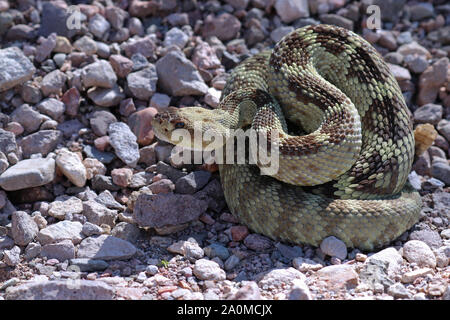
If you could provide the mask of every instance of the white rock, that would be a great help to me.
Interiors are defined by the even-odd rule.
[[[297,257],[292,260],[293,267],[302,272],[306,272],[310,270],[312,271],[316,271],[324,267],[323,266],[323,265],[314,261],[310,259],[301,257]]]
[[[53,202],[49,204],[48,214],[58,219],[63,220],[65,219],[66,214],[72,215],[82,213],[83,209],[82,201],[76,197],[64,195],[64,196],[59,197]]]
[[[79,187],[83,187],[86,182],[86,169],[81,160],[76,154],[66,149],[61,149],[58,154],[56,158],[56,164],[65,176],[74,184]]]
[[[218,90],[212,87],[210,88],[209,88],[207,93],[205,96],[205,103],[214,108],[216,108],[218,107],[221,95],[221,91]]]
[[[421,241],[417,240],[410,240],[404,244],[403,249],[403,256],[411,263],[415,263],[421,267],[429,267],[434,269],[436,266],[436,258],[429,246],[425,243]]]
[[[194,275],[201,280],[225,280],[226,276],[225,271],[221,269],[219,265],[216,262],[205,259],[200,259],[195,262],[193,273]]]
[[[429,274],[434,274],[433,270],[429,268],[423,268],[408,272],[402,275],[402,277],[401,281],[404,283],[411,283],[415,280],[420,277],[424,277]]]
[[[0,186],[7,191],[12,191],[35,187],[44,185],[53,181],[55,172],[55,163],[54,159],[48,158],[37,158],[35,159],[29,159],[23,160],[12,166],[0,175]]]
[[[13,238],[15,243],[21,246],[25,246],[32,241],[39,231],[39,229],[37,225],[29,214],[23,211],[17,211],[12,214],[12,224],[11,229]]]
[[[277,0],[275,4],[275,8],[277,13],[280,17],[283,22],[289,23],[299,18],[304,17],[308,17],[309,13],[308,0]]]
[[[374,260],[378,260],[383,262],[387,262],[388,266],[387,267],[387,273],[390,277],[400,272],[400,269],[403,262],[403,258],[402,257],[395,248],[391,247],[383,250],[367,258],[365,262],[367,264]]]
[[[53,224],[52,224],[45,228],[40,231],[37,236],[38,241],[43,245],[50,243],[60,242],[60,241],[68,239],[72,241],[75,245],[76,244],[80,243],[83,238],[82,229],[82,224],[77,221],[73,222],[71,221],[66,220]]]
[[[305,282],[306,277],[303,273],[291,267],[285,269],[274,269],[269,272],[260,280],[258,284],[261,289],[266,289],[270,287],[276,287],[281,288],[287,283],[291,282],[295,279],[299,279]]]
[[[312,300],[312,296],[308,286],[306,284],[303,280],[298,279],[294,279],[292,282],[291,290],[290,290],[288,298],[290,300]]]

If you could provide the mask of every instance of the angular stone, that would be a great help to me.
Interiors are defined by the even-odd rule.
[[[48,214],[56,218],[61,220],[65,219],[66,215],[70,215],[82,213],[83,209],[82,201],[76,197],[64,195],[59,197],[53,202],[49,204]]]
[[[56,259],[61,262],[71,259],[75,259],[75,247],[71,240],[64,240],[56,243],[47,244],[42,247],[40,255],[49,259]]]
[[[101,236],[89,237],[83,240],[80,245],[77,254],[77,258],[85,258],[105,260],[105,261],[112,260],[124,260],[128,259],[132,257],[136,254],[137,250],[130,242],[117,238],[113,236],[103,235],[99,235]]]
[[[102,88],[98,87],[94,89],[90,89],[88,92],[88,97],[97,105],[103,107],[112,107],[117,105],[125,98],[125,94],[124,94],[119,86],[115,85],[114,84],[113,88]]]
[[[214,280],[218,281],[225,280],[226,276],[225,271],[221,269],[219,265],[216,262],[205,259],[200,259],[195,262],[195,264],[193,270],[193,274],[198,278],[201,280]]]
[[[112,227],[115,225],[115,220],[117,216],[117,211],[109,209],[95,200],[91,200],[83,202],[83,214],[87,217],[88,221],[94,224],[99,225],[106,224]]]
[[[340,260],[344,260],[347,256],[347,249],[345,243],[333,236],[332,236],[325,238],[322,242],[320,246],[321,251],[326,254],[332,257],[336,257],[340,259]]]
[[[82,80],[85,87],[92,87],[113,88],[117,81],[117,77],[111,65],[108,61],[104,60],[100,60],[84,67],[81,74]]]
[[[43,120],[41,114],[33,109],[27,104],[23,104],[14,110],[11,114],[11,119],[12,121],[20,123],[25,130],[26,133],[34,132],[38,130]]]
[[[150,65],[150,66],[136,72],[128,74],[127,79],[128,88],[129,88],[135,98],[142,100],[147,100],[155,93],[156,89],[156,85],[158,81],[158,76],[154,65]]]
[[[31,78],[36,70],[31,62],[23,53],[19,48],[15,47],[9,47],[11,48],[1,49],[0,52],[0,92],[5,91],[17,85],[25,82]]]
[[[340,265],[335,265],[324,267],[317,271],[317,275],[319,279],[323,280],[327,283],[329,287],[334,288],[338,288],[344,286],[348,288],[353,287],[357,287],[359,279],[358,275],[355,271],[353,266],[344,264]]]
[[[52,94],[59,95],[62,91],[67,79],[67,78],[66,74],[57,69],[57,70],[52,71],[43,77],[41,84],[41,90],[44,96],[48,96]]]
[[[421,267],[425,267],[436,268],[436,258],[434,254],[430,248],[427,244],[421,241],[417,240],[410,240],[404,244],[403,249],[403,256],[411,263],[415,263]]]
[[[277,0],[274,6],[278,15],[279,15],[282,21],[286,23],[289,23],[299,18],[305,17],[309,17],[309,9],[307,0]]]
[[[102,260],[98,260],[85,258],[76,258],[70,260],[70,264],[69,269],[74,270],[78,270],[81,272],[90,272],[101,271],[105,270],[108,266],[108,263]]]
[[[64,113],[66,108],[65,107],[64,103],[56,99],[52,98],[47,98],[40,102],[36,107],[40,112],[47,115],[51,117],[55,120],[58,120]]]
[[[117,122],[109,125],[109,129],[108,131],[110,139],[110,143],[119,158],[130,167],[135,167],[139,159],[139,149],[138,145],[136,141],[136,137],[130,129],[125,123],[121,122]]]
[[[134,113],[129,117],[128,122],[130,128],[137,138],[138,143],[143,146],[149,145],[154,139],[154,133],[152,129],[151,122],[153,118],[158,112],[155,108],[149,107]]]
[[[86,169],[78,155],[64,148],[59,151],[56,160],[56,165],[62,172],[72,183],[78,187],[83,187],[86,182]]]
[[[52,224],[45,228],[40,230],[37,236],[37,240],[43,245],[51,243],[59,242],[63,240],[71,240],[75,244],[79,244],[84,237],[82,233],[82,224],[77,221],[73,222],[71,221],[65,220],[54,224]]]
[[[17,211],[12,214],[12,224],[11,228],[12,234],[14,241],[17,245],[24,246],[28,245],[35,237],[39,231],[39,229],[32,217],[23,211]]]
[[[42,130],[35,133],[29,135],[23,138],[18,144],[22,147],[23,155],[27,159],[30,155],[40,153],[45,156],[56,148],[56,147],[61,141],[63,136],[61,131],[57,130]]]
[[[35,159],[28,159],[20,161],[15,165],[10,167],[0,175],[0,186],[7,191],[11,191],[24,189],[44,185],[53,181],[55,172],[55,161],[50,158],[48,159],[39,158]]]

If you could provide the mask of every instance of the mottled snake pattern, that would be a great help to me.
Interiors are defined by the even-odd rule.
[[[279,150],[280,170],[275,176],[261,175],[258,166],[247,164],[219,164],[220,176],[226,201],[232,213],[252,230],[274,239],[295,243],[303,243],[318,246],[325,237],[334,236],[344,241],[347,246],[368,250],[385,245],[394,240],[418,221],[422,203],[419,195],[406,181],[414,159],[414,138],[408,110],[398,84],[383,59],[369,43],[355,33],[339,27],[327,25],[315,25],[298,29],[285,36],[272,50],[257,54],[245,60],[232,71],[223,92],[219,108],[214,110],[199,108],[173,108],[168,112],[158,115],[153,121],[154,131],[159,138],[171,142],[167,133],[181,125],[190,130],[194,121],[216,122],[218,128],[252,128],[260,132],[280,132]],[[300,130],[301,134],[291,135],[291,126]]]

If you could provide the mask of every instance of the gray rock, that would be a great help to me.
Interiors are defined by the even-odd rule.
[[[41,250],[40,255],[49,259],[56,259],[61,262],[71,259],[75,259],[75,247],[71,240],[65,240],[56,243],[48,244],[44,245]]]
[[[321,16],[320,14],[320,19],[323,23],[327,24],[334,25],[353,31],[354,26],[354,22],[351,20],[336,14],[322,14]]]
[[[41,281],[32,281],[13,288],[7,292],[6,297],[7,300],[111,300],[114,298],[115,292],[114,288],[102,281],[93,281],[81,279],[78,279],[73,281],[63,280]]]
[[[447,186],[450,185],[450,165],[446,164],[445,162],[439,161],[434,161],[432,164],[431,169],[431,173],[434,178],[437,178],[446,184]]]
[[[41,252],[42,246],[38,243],[30,242],[25,249],[25,255],[24,255],[26,260],[31,260],[38,256],[39,256],[40,252]]]
[[[222,245],[218,243],[213,243],[205,248],[204,249],[204,253],[210,258],[218,257],[222,260],[227,260],[230,255],[229,250],[225,247]]]
[[[61,122],[57,127],[58,130],[60,130],[65,138],[69,138],[73,136],[77,136],[79,132],[79,130],[85,127],[78,119],[72,119],[72,120]]]
[[[380,17],[382,21],[395,22],[397,21],[400,14],[403,10],[404,5],[406,1],[407,0],[374,0],[372,3],[379,6],[381,8],[382,8],[383,13]]]
[[[77,31],[76,29],[71,30],[67,29],[68,15],[67,9],[61,6],[56,3],[50,2],[43,2],[42,5],[41,22],[40,27],[38,32],[40,36],[46,37],[55,32],[60,36],[69,37],[73,36]]]
[[[82,201],[76,197],[63,195],[63,196],[56,198],[55,201],[49,204],[48,215],[52,216],[58,219],[63,220],[65,219],[66,215],[72,215],[82,213],[83,209]]]
[[[278,15],[279,15],[282,21],[286,23],[289,23],[299,18],[305,17],[309,17],[309,8],[307,0],[277,0],[274,6]]]
[[[139,149],[138,145],[136,141],[137,138],[126,124],[122,122],[117,122],[109,125],[108,134],[109,132],[110,142],[111,146],[115,149],[116,155],[125,163],[130,167],[134,167],[136,166],[140,156],[139,153]]]
[[[419,190],[421,189],[421,180],[418,174],[414,171],[412,171],[408,176],[408,180],[411,185],[414,189]]]
[[[86,53],[88,55],[92,55],[96,53],[98,49],[96,42],[91,38],[87,36],[83,36],[74,42],[73,47],[79,51]]]
[[[126,208],[123,205],[116,201],[114,197],[111,193],[110,191],[106,190],[102,192],[94,199],[94,200],[110,209],[114,209],[122,211]]]
[[[412,295],[411,292],[408,291],[403,284],[399,283],[396,283],[392,285],[387,289],[387,293],[395,298],[399,298],[410,299]]]
[[[61,131],[57,130],[42,130],[35,133],[29,135],[25,137],[18,143],[22,149],[24,158],[30,157],[30,155],[40,153],[44,156],[53,151],[56,147],[61,141],[63,136]]]
[[[187,43],[189,39],[189,36],[180,29],[176,27],[175,27],[171,29],[165,34],[163,45],[167,48],[171,46],[176,46],[180,48],[181,49],[183,49]]]
[[[93,237],[89,237],[83,240],[80,244],[77,254],[77,258],[85,258],[105,260],[105,261],[112,260],[124,260],[128,259],[132,257],[136,254],[137,250],[130,242],[117,238],[113,236],[103,235]]]
[[[138,240],[141,234],[141,230],[136,225],[126,222],[120,222],[112,229],[111,234],[111,235],[129,242],[134,243]]]
[[[17,245],[24,246],[28,245],[31,241],[35,238],[39,231],[39,229],[32,217],[23,211],[17,211],[12,214],[12,221],[11,230],[14,241]]]
[[[193,273],[198,279],[203,280],[216,280],[218,281],[225,280],[226,276],[225,271],[221,269],[219,265],[216,262],[205,259],[200,259],[196,261],[193,269]]]
[[[90,119],[90,124],[93,131],[97,136],[103,136],[107,135],[109,125],[112,123],[117,122],[117,118],[110,112],[101,110],[103,111],[95,111]]]
[[[158,80],[158,75],[155,66],[151,64],[151,65],[147,67],[136,72],[130,73],[127,77],[127,81],[128,87],[132,93],[135,98],[142,100],[148,100],[155,93]]]
[[[1,152],[6,155],[12,153],[16,155],[18,154],[18,149],[14,133],[0,129],[0,152]]]
[[[11,267],[13,267],[17,265],[20,261],[20,248],[17,246],[15,246],[9,250],[4,250],[3,253],[3,259],[6,264]]]
[[[86,145],[83,149],[84,152],[88,158],[94,158],[103,163],[104,164],[110,164],[116,157],[113,153],[109,152],[102,152],[95,148],[95,146],[90,145]]]
[[[88,236],[87,237],[95,235],[100,235],[104,233],[104,230],[99,226],[90,222],[85,222],[83,225],[82,231],[84,235]]]
[[[166,176],[172,181],[176,181],[182,177],[186,176],[188,174],[187,173],[180,170],[176,169],[162,161],[158,161],[156,168],[156,172],[160,173]]]
[[[17,85],[25,82],[31,78],[36,70],[32,63],[30,61],[23,53],[19,48],[15,47],[9,47],[11,48],[1,49],[0,52],[0,92],[5,91]]]
[[[306,280],[306,276],[299,271],[291,267],[285,269],[274,269],[265,274],[263,278],[258,282],[259,287],[264,290],[266,290],[269,288],[283,288],[286,283],[292,283],[293,279],[298,279],[304,281]]]
[[[192,62],[186,58],[182,52],[175,50],[169,52],[163,57],[157,61],[156,66],[159,81],[159,85],[168,93],[175,96],[196,95],[203,95],[207,93],[208,87]]]
[[[55,161],[52,159],[37,158],[35,159],[28,159],[20,161],[15,165],[10,167],[0,175],[0,185],[4,190],[12,191],[35,187],[44,185],[53,181],[55,172]]]
[[[430,3],[420,3],[410,6],[410,13],[411,17],[410,17],[412,21],[416,21],[421,20],[427,18],[433,17],[434,13],[434,8],[432,4]]]
[[[204,187],[208,182],[212,174],[208,171],[194,171],[185,176],[178,179],[175,184],[175,189],[177,193],[186,194],[193,194]]]
[[[78,258],[74,259],[71,259],[69,268],[73,270],[78,270],[81,272],[90,272],[101,271],[105,270],[108,266],[107,262],[103,260],[90,259],[86,258]]]
[[[428,245],[424,242],[417,240],[410,240],[404,244],[403,249],[403,257],[411,263],[415,263],[421,267],[425,267],[436,268],[436,258],[434,254]]]
[[[117,77],[112,67],[108,61],[104,60],[100,60],[86,66],[82,69],[81,76],[84,86],[88,88],[92,87],[113,88],[117,81]]]
[[[108,190],[112,191],[116,191],[120,190],[120,187],[114,184],[111,177],[98,174],[92,178],[92,187],[94,190],[101,191]]]
[[[232,270],[233,269],[239,264],[240,260],[241,259],[237,256],[233,254],[234,255],[229,256],[224,263],[224,269],[228,271]]]
[[[88,97],[97,105],[103,107],[110,107],[118,105],[125,97],[125,95],[122,91],[119,86],[115,85],[111,88],[104,88],[98,87],[94,89],[90,89],[88,92]]]
[[[409,240],[418,240],[424,242],[430,247],[434,249],[438,248],[442,245],[442,241],[440,236],[438,232],[433,230],[427,229],[423,229],[421,230],[417,230],[412,232],[409,236]]]
[[[258,252],[263,251],[272,247],[273,245],[272,241],[266,237],[263,236],[258,234],[250,234],[244,239],[244,243],[246,247],[253,250]]]
[[[37,236],[37,240],[43,245],[59,242],[65,240],[71,240],[75,244],[79,244],[84,237],[82,233],[82,224],[76,221],[74,222],[66,220],[53,224],[52,224],[45,228],[40,230]]]
[[[416,55],[407,55],[404,59],[409,69],[410,70],[414,73],[419,74],[426,70],[428,66],[428,62],[424,56]]]
[[[386,271],[389,276],[393,276],[400,272],[401,266],[403,262],[403,258],[395,248],[391,247],[382,250],[374,254],[367,258],[366,263],[369,263],[377,260],[386,263],[387,267]]]
[[[414,119],[416,123],[430,123],[435,125],[439,123],[439,122],[442,118],[443,112],[443,106],[430,103],[429,103],[418,108],[414,113]]]
[[[361,282],[367,284],[371,289],[375,289],[381,285],[384,289],[390,286],[395,282],[388,276],[388,269],[389,263],[386,261],[374,259],[372,260],[367,260],[360,271],[359,275]]]
[[[138,225],[142,227],[155,227],[160,228],[168,226],[174,226],[184,224],[197,219],[201,214],[205,212],[208,206],[206,201],[199,200],[190,195],[182,195],[167,193],[169,194],[159,194],[155,195],[143,194],[139,195],[134,207],[133,216]]]
[[[36,107],[40,112],[49,116],[56,120],[60,119],[60,117],[64,114],[65,110],[65,106],[64,103],[56,99],[52,98],[47,98],[40,102]]]
[[[91,200],[83,202],[83,214],[87,217],[88,221],[97,225],[106,224],[112,227],[116,226],[115,225],[115,220],[118,214],[116,210],[109,209],[95,200]]]
[[[284,258],[290,260],[294,259],[303,255],[303,251],[302,251],[301,247],[297,246],[291,246],[285,245],[281,243],[277,243],[275,246]]]
[[[43,118],[40,113],[36,111],[26,104],[23,104],[17,108],[12,112],[10,116],[12,121],[20,123],[24,128],[26,133],[34,132],[39,129],[40,124],[41,125]]]
[[[345,243],[339,239],[333,236],[332,236],[325,238],[322,242],[319,248],[323,251],[322,252],[332,257],[336,257],[340,259],[340,260],[344,260],[347,256],[347,249]]]
[[[41,90],[44,96],[48,96],[52,94],[56,94],[57,95],[61,93],[65,84],[66,80],[67,82],[67,77],[64,73],[57,69],[57,70],[52,71],[43,77],[41,84]]]
[[[0,236],[0,250],[9,249],[13,248],[14,246],[14,240],[7,236]]]
[[[272,31],[270,35],[271,39],[276,43],[280,41],[283,37],[293,31],[294,31],[294,27],[290,26],[280,26]]]
[[[111,26],[109,22],[100,14],[96,13],[90,20],[88,26],[89,30],[92,34],[98,38],[102,39],[104,35],[108,32]]]
[[[308,286],[303,280],[299,279],[295,279],[292,281],[292,285],[288,295],[288,299],[291,300],[313,300],[312,295],[308,287]]]

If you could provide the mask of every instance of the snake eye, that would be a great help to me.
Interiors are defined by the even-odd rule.
[[[175,123],[175,128],[177,129],[184,128],[185,124],[185,123],[180,121],[180,122]]]

